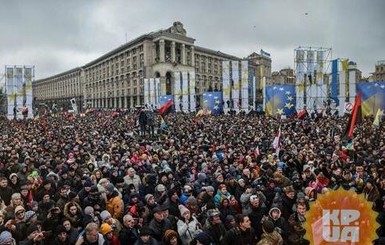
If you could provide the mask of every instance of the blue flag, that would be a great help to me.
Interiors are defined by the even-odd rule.
[[[290,116],[296,113],[296,100],[295,85],[267,85],[266,88],[266,106],[265,110],[268,115],[273,116],[279,116],[283,115]]]

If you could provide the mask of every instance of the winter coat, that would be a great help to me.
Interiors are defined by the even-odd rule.
[[[194,217],[192,217],[187,225],[183,220],[178,220],[177,223],[177,230],[181,239],[183,244],[186,245],[190,244],[190,243],[197,234],[201,232],[201,226],[197,219]]]
[[[261,240],[256,244],[258,245],[281,245],[283,244],[283,240],[281,236],[277,231],[273,231],[272,233],[263,233],[262,236]]]
[[[110,213],[112,217],[119,220],[121,217],[123,213],[124,209],[124,207],[122,199],[119,197],[118,192],[114,191],[111,196],[110,195],[106,201],[106,210]]]

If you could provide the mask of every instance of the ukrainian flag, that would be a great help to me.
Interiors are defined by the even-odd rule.
[[[361,83],[357,84],[357,94],[360,90],[362,93],[362,102],[361,107],[363,117],[364,116],[372,115],[376,115],[377,111],[381,110],[385,110],[385,82],[383,81],[379,81],[377,82],[373,82]]]

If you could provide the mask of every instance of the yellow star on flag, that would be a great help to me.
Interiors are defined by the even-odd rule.
[[[292,96],[288,96],[287,100],[290,101],[294,100],[293,99],[293,97]]]
[[[217,106],[216,104],[214,107],[214,110],[218,110],[219,108],[218,104]]]
[[[286,95],[290,95],[292,93],[290,91],[286,91]]]
[[[277,110],[277,114],[281,115],[285,113],[284,112],[282,108],[280,109],[279,107]]]
[[[290,103],[286,103],[285,106],[286,108],[291,109],[293,106],[294,105]]]

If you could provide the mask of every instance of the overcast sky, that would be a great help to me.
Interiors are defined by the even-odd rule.
[[[83,65],[121,45],[126,41],[126,36],[129,41],[145,33],[170,27],[174,21],[182,21],[188,36],[196,39],[195,45],[216,50],[239,57],[245,57],[254,51],[258,52],[263,49],[271,54],[273,71],[294,66],[294,49],[300,46],[332,48],[332,58],[348,58],[356,62],[365,76],[374,71],[375,63],[379,60],[385,60],[385,0],[324,0],[320,1],[310,0],[268,0],[264,1],[250,0],[146,0],[140,1],[118,0],[94,1],[70,0],[63,1],[55,0],[3,0],[0,6],[0,65],[35,65],[35,79],[44,78]],[[4,68],[0,68],[0,74],[4,74]]]

